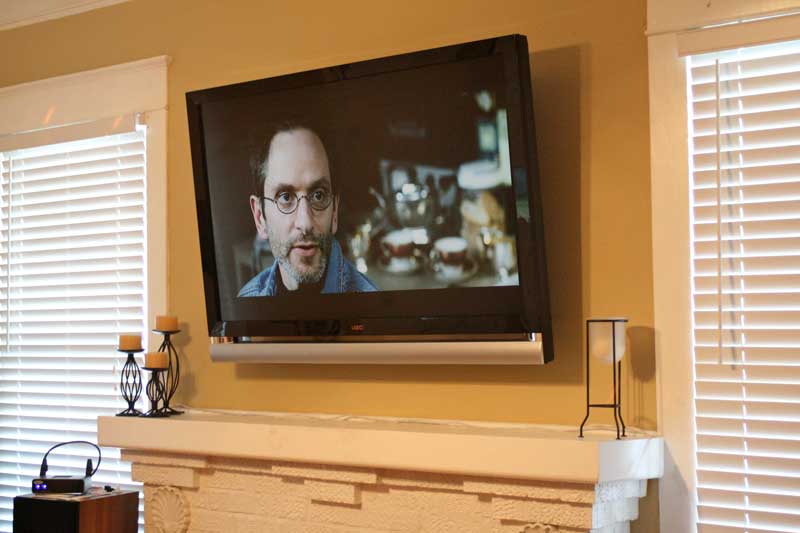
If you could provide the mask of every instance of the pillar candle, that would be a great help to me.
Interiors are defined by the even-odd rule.
[[[173,316],[156,316],[156,325],[155,329],[162,331],[176,331],[178,328],[178,324],[177,317]]]
[[[166,352],[149,352],[145,354],[145,367],[150,368],[167,368],[168,364]]]
[[[119,336],[119,349],[124,351],[125,350],[141,350],[142,346],[141,343],[141,334],[123,334]]]

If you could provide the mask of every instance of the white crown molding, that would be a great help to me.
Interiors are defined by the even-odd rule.
[[[36,1],[24,0],[0,0],[0,31],[73,15],[125,2],[131,0],[40,0]]]

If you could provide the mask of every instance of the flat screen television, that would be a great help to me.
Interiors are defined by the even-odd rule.
[[[284,362],[316,362],[537,364],[552,360],[553,353],[527,38],[511,35],[190,92],[186,94],[208,327],[213,360]]]

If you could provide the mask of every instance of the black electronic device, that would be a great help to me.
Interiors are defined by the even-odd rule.
[[[44,454],[40,467],[39,477],[32,479],[32,493],[37,494],[70,493],[86,493],[91,486],[92,477],[97,471],[102,459],[100,448],[95,444],[88,441],[66,441],[53,446]],[[98,459],[97,466],[93,466],[92,459],[87,459],[85,468],[84,475],[73,475],[47,476],[48,468],[47,458],[50,452],[59,447],[72,444],[87,444],[94,447],[97,451],[98,455]]]
[[[47,476],[33,479],[32,484],[32,491],[34,494],[57,493],[86,493],[91,486],[92,476],[54,476],[50,477]]]
[[[352,362],[355,351],[395,351],[381,362],[473,362],[465,352],[477,346],[483,363],[502,362],[516,344],[531,354],[517,359],[522,365],[552,361],[553,348],[527,37],[510,35],[190,92],[186,95],[207,315],[212,359],[223,360],[291,362]],[[323,169],[273,168],[267,180],[268,167],[283,160],[324,162]],[[441,351],[443,358],[431,358],[409,342],[422,342]],[[311,171],[315,181],[299,182],[290,169]],[[312,223],[300,230],[291,221],[310,213]],[[289,355],[278,361],[282,349]]]

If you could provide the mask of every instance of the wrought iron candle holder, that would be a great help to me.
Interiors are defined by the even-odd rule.
[[[116,414],[116,416],[142,416],[142,412],[135,408],[135,404],[140,398],[142,390],[142,378],[141,371],[135,358],[134,354],[143,352],[143,349],[135,350],[126,350],[118,349],[117,351],[123,353],[127,353],[127,359],[122,369],[120,381],[120,387],[121,393],[128,405],[128,408]]]
[[[169,415],[174,415],[183,414],[183,411],[177,410],[170,406],[170,402],[178,388],[180,380],[180,362],[178,354],[171,341],[171,335],[181,332],[178,330],[164,330],[154,329],[153,332],[163,335],[164,339],[158,349],[158,352],[167,353],[168,365],[164,382],[165,390],[163,410]]]
[[[165,411],[163,405],[165,398],[165,385],[161,373],[166,369],[162,368],[154,368],[144,367],[144,369],[150,371],[151,375],[146,387],[146,392],[147,396],[150,401],[150,409],[141,416],[148,417],[167,417],[171,415]],[[160,402],[162,403],[162,407],[158,407]]]
[[[621,403],[622,359],[625,352],[625,331],[628,320],[624,318],[603,318],[601,319],[589,319],[586,323],[586,414],[580,426],[579,437],[583,438],[584,427],[589,417],[591,408],[606,408],[613,409],[617,440],[626,436],[626,427],[622,418],[621,409]],[[593,358],[602,362],[611,363],[613,376],[613,403],[590,403],[590,362]],[[602,328],[610,328],[610,335],[606,335]],[[620,423],[623,428],[620,433]]]

